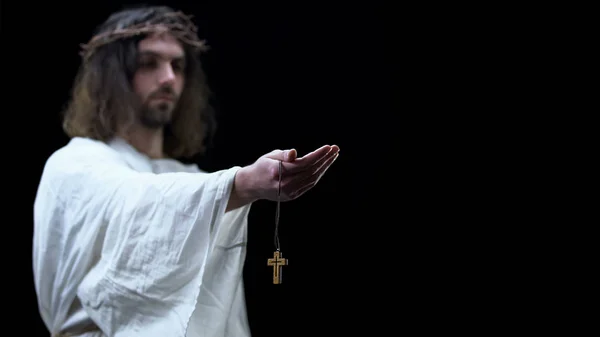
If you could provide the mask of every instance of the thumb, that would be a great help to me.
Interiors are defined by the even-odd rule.
[[[294,161],[297,157],[297,152],[294,148],[289,150],[275,150],[264,156],[271,159],[280,160],[286,162],[290,162]]]
[[[289,150],[285,150],[283,151],[282,160],[291,162],[295,160],[297,157],[297,152],[295,149],[291,149]]]

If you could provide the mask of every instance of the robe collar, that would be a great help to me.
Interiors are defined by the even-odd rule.
[[[109,146],[121,154],[129,166],[133,169],[140,172],[147,172],[151,173],[154,172],[153,164],[153,160],[146,155],[140,152],[125,140],[119,137],[116,137],[108,142],[108,147]]]

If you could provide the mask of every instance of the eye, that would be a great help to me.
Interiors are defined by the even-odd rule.
[[[176,61],[172,63],[172,68],[176,71],[183,71],[185,67],[183,62],[181,61]]]
[[[140,68],[144,68],[148,69],[155,68],[157,64],[155,60],[151,59],[142,59],[138,64]]]

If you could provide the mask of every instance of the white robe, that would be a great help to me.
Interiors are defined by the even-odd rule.
[[[185,165],[172,159],[151,160],[122,140],[116,139],[108,144],[84,138],[75,138],[51,155],[44,168],[34,205],[33,270],[40,314],[51,333],[84,325],[91,320],[105,333],[89,333],[84,336],[144,337],[249,336],[242,276],[247,244],[247,222],[250,205],[225,212],[236,172],[240,166],[211,173],[203,172],[195,165]]]

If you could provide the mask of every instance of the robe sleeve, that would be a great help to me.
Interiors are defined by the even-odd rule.
[[[98,326],[110,336],[184,336],[190,318],[195,308],[205,269],[216,246],[233,245],[243,240],[249,205],[230,212],[225,217],[225,211],[238,167],[210,173],[175,173],[153,174],[134,171],[109,151],[102,150],[90,153],[82,152],[61,155],[57,154],[46,164],[44,183],[51,187],[63,208],[61,214],[63,228],[56,228],[64,233],[58,243],[84,250],[96,247],[101,255],[84,275],[76,290],[83,307]],[[63,247],[63,259],[72,258],[70,268],[87,268],[84,259],[79,262],[74,248]],[[216,242],[216,238],[225,238],[226,242]],[[242,277],[240,272],[229,276]]]

